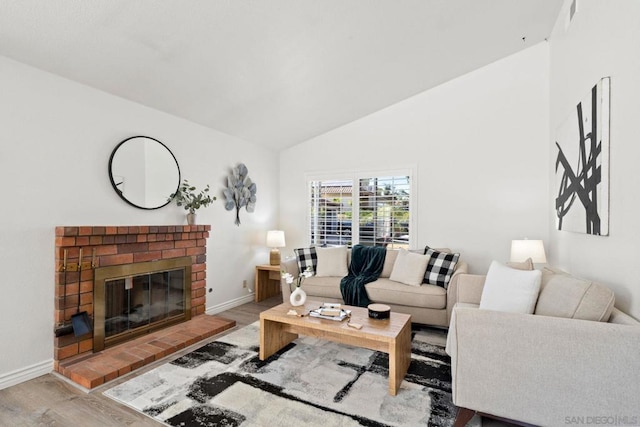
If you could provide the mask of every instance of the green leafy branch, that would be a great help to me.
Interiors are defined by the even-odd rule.
[[[215,201],[216,197],[209,194],[210,189],[208,184],[205,189],[204,189],[199,192],[198,193],[196,187],[189,184],[188,180],[184,179],[182,184],[178,188],[176,192],[171,194],[168,199],[170,201],[175,199],[177,206],[183,207],[187,211],[192,214],[201,207],[206,207]]]

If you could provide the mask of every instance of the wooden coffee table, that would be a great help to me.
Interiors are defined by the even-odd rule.
[[[362,329],[357,329],[347,326],[347,320],[338,321],[316,318],[308,316],[300,317],[285,314],[291,309],[295,309],[299,314],[307,314],[310,310],[318,308],[322,303],[308,301],[304,306],[294,307],[287,303],[282,304],[260,313],[260,360],[264,360],[298,338],[298,334],[319,338],[387,353],[389,357],[389,394],[395,396],[408,369],[411,358],[411,315],[391,312],[390,319],[380,320],[370,319],[366,308],[346,306],[342,307],[352,311],[351,322],[363,325]]]

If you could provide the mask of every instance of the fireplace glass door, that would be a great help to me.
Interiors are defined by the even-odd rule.
[[[105,280],[105,338],[141,327],[145,327],[153,323],[165,320],[175,316],[180,316],[184,314],[184,269],[175,270],[149,274],[143,274],[115,280]]]
[[[191,303],[192,257],[181,257],[170,259],[102,267],[96,268],[94,275],[94,351],[100,351],[106,347],[191,319]]]

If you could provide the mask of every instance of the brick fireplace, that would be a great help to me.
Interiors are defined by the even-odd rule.
[[[209,236],[210,225],[193,225],[189,226],[61,226],[55,228],[55,296],[54,319],[56,330],[60,331],[63,326],[71,324],[71,318],[78,310],[87,312],[89,319],[94,320],[94,289],[95,269],[104,267],[143,263],[153,261],[191,258],[190,316],[194,318],[205,312],[206,275],[206,241]],[[94,353],[93,330],[83,336],[77,337],[72,333],[59,333],[60,336],[54,336],[54,369],[64,375],[70,376],[67,368],[75,361],[84,359]],[[194,337],[190,336],[189,342],[175,348],[195,343]],[[166,346],[162,345],[161,356],[168,354]],[[155,357],[146,357],[146,362],[152,361]],[[65,263],[66,252],[66,270],[62,267]],[[206,319],[212,316],[201,316]]]

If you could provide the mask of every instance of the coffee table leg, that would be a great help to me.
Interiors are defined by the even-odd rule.
[[[260,360],[264,360],[278,351],[294,340],[298,338],[297,334],[290,333],[283,330],[284,325],[281,323],[263,319],[260,319],[260,347],[259,356]]]
[[[410,323],[407,323],[399,334],[394,342],[390,343],[389,354],[389,394],[395,396],[396,396],[411,361],[411,336]]]

